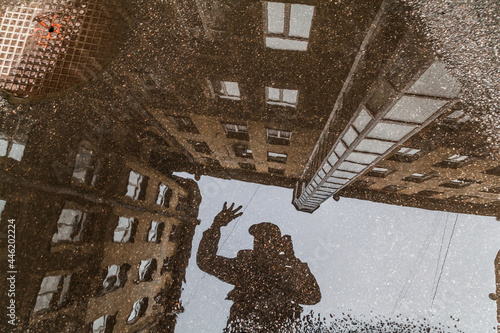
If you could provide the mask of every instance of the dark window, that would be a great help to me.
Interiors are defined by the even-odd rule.
[[[269,173],[274,174],[280,175],[284,175],[284,171],[286,170],[282,169],[278,169],[269,167],[268,170]]]
[[[164,259],[163,264],[160,273],[162,275],[168,272],[171,272],[172,270],[172,257],[168,256]]]
[[[170,118],[176,125],[178,130],[183,132],[187,132],[196,134],[200,134],[194,123],[190,118],[186,117],[170,117]]]
[[[381,189],[382,191],[394,193],[399,191],[405,188],[404,186],[396,185],[388,185]]]
[[[430,190],[423,190],[416,193],[416,195],[420,196],[429,197],[443,193],[441,192]]]
[[[373,177],[377,177],[384,178],[391,174],[392,173],[396,171],[385,168],[379,167],[375,167],[366,175]]]
[[[220,168],[222,167],[219,161],[218,160],[206,157],[204,159],[207,166],[209,166],[215,168]]]
[[[253,157],[252,150],[248,148],[249,147],[245,144],[235,144],[234,146],[233,144],[233,149],[236,156],[237,157],[239,157],[253,159]]]
[[[176,210],[179,211],[184,211],[187,209],[188,205],[188,198],[185,196],[179,195],[178,199],[178,203],[176,207]]]
[[[247,170],[255,171],[256,169],[255,165],[250,163],[239,163],[237,164],[241,167],[240,168]]]
[[[500,176],[500,165],[491,169],[486,170],[484,173],[497,176]]]
[[[474,182],[469,180],[463,179],[455,179],[448,182],[439,185],[441,186],[451,188],[462,188],[470,185]]]
[[[288,131],[272,129],[266,129],[267,135],[267,141],[269,144],[276,145],[288,145],[290,144],[291,136],[292,133]]]
[[[436,172],[431,172],[426,174],[420,173],[414,173],[409,176],[403,178],[402,180],[405,181],[413,182],[417,183],[421,183],[425,181],[438,176]]]
[[[374,181],[364,180],[355,180],[357,181],[353,182],[352,186],[357,187],[363,188],[367,188],[374,184],[375,183]]]
[[[267,161],[269,162],[286,163],[287,159],[287,154],[283,153],[277,153],[268,151],[267,156]]]
[[[179,241],[179,236],[180,230],[178,226],[174,224],[173,224],[171,228],[171,231],[169,235],[169,241],[171,242],[175,242]]]
[[[200,153],[209,155],[213,153],[206,142],[190,140],[189,142],[192,144],[193,148],[195,151]]]
[[[248,141],[249,140],[248,129],[246,125],[242,125],[227,123],[223,124],[223,125],[225,129],[227,138],[242,140]]]

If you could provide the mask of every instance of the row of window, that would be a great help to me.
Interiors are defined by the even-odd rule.
[[[57,232],[53,235],[52,240],[53,243],[69,242],[70,243],[78,243],[82,241],[87,219],[87,214],[80,210],[66,208],[62,210],[57,223]],[[137,219],[133,217],[119,217],[117,226],[114,231],[113,241],[119,243],[124,243],[133,242],[137,227]],[[151,225],[146,238],[146,241],[152,243],[159,243],[165,226],[163,222],[151,221]],[[169,237],[169,241],[177,241],[177,226],[172,224],[172,229]]]
[[[135,239],[136,232],[138,223],[136,218],[132,217],[125,217],[121,216],[123,217],[119,217],[118,224],[114,231],[113,238],[113,242],[118,243],[133,243]],[[146,237],[146,241],[150,243],[160,243],[162,235],[165,225],[163,222],[151,221],[150,227]],[[169,241],[174,242],[178,241],[178,229],[177,225],[173,224],[171,230],[169,237]]]
[[[146,193],[148,185],[149,177],[143,175],[135,171],[131,170],[129,176],[126,194],[125,195],[135,200],[144,200],[146,196]],[[170,207],[170,202],[172,198],[173,191],[169,186],[163,183],[158,184],[158,189],[155,204],[168,208]],[[182,211],[186,209],[188,202],[187,203],[188,198],[182,195],[178,195],[178,202],[176,208],[177,211]]]
[[[290,143],[292,133],[289,131],[274,129],[266,128],[266,137],[267,143],[275,145],[289,145]],[[242,124],[228,123],[223,123],[223,126],[226,133],[226,137],[232,139],[236,139],[245,141],[249,141],[248,127]],[[189,117],[169,117],[174,123],[179,131],[188,132],[192,133],[199,134],[199,132],[194,123]]]
[[[266,103],[270,105],[276,105],[297,108],[298,90],[288,89],[275,88],[271,87],[266,87],[265,93],[266,95]],[[240,100],[241,96],[238,83],[236,82],[224,81],[220,81],[216,83],[220,87],[219,92],[219,97],[229,99],[236,100]]]
[[[419,183],[421,183],[427,180],[438,177],[440,175],[436,172],[432,171],[427,173],[414,173],[401,179],[404,181]],[[468,186],[476,182],[475,181],[462,178],[458,178],[438,185],[441,186],[451,188],[460,188]],[[385,168],[381,167],[375,167],[366,175],[373,177],[379,177],[384,178],[396,171]]]

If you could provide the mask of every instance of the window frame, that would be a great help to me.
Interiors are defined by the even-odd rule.
[[[233,150],[236,157],[248,159],[253,159],[253,153],[252,149],[249,148],[247,144],[239,143],[237,143],[233,145]]]
[[[235,139],[245,141],[249,141],[248,127],[246,124],[226,123],[222,123],[224,129],[226,134],[227,139]],[[234,129],[232,128],[230,127],[234,127]]]
[[[266,128],[266,141],[268,144],[277,145],[286,145],[286,146],[290,145],[292,134],[292,132],[290,131],[274,129],[270,128]],[[275,135],[271,134],[271,131],[276,131],[278,135]],[[280,134],[287,133],[288,137],[284,137]]]
[[[134,200],[143,200],[145,199],[149,177],[145,176],[140,173],[130,169],[129,176],[125,196],[130,198]],[[133,174],[137,175],[137,182],[130,182]],[[131,192],[132,187],[135,189]]]
[[[114,230],[113,235],[113,243],[123,244],[128,243],[134,243],[134,239],[137,229],[138,222],[136,217],[131,217],[119,216],[118,219],[118,223]],[[123,236],[118,241],[116,235],[117,231],[122,231],[121,229],[125,229]],[[127,220],[128,221],[128,225],[124,228],[123,228],[124,226],[119,222]]]
[[[288,154],[286,153],[279,153],[271,151],[268,151],[267,154],[267,161],[269,162],[280,163],[284,164],[287,163]]]
[[[298,89],[294,89],[278,88],[266,86],[266,105],[287,107],[296,108],[297,108],[298,103],[299,99],[299,93]],[[288,102],[284,100],[284,95],[285,91],[295,91],[296,93],[295,103]],[[278,100],[274,100],[270,99],[269,94],[270,96],[270,89],[275,89],[279,91],[279,98]]]
[[[170,208],[170,203],[172,196],[173,192],[172,189],[166,184],[161,182],[158,186],[158,193],[156,201],[156,204],[166,208]],[[164,188],[162,191],[162,186],[164,186]]]
[[[300,3],[289,3],[269,1],[265,1],[263,8],[264,32],[264,43],[266,46],[268,48],[280,50],[287,50],[303,52],[308,50],[309,41],[312,28],[312,24],[314,17],[316,8],[313,6]],[[292,7],[297,5],[303,5],[313,7],[313,10],[310,23],[310,27],[308,32],[307,37],[298,36],[294,36],[290,35],[291,21],[291,15]],[[269,3],[277,4],[281,4],[284,6],[283,19],[283,32],[269,32]],[[303,45],[305,44],[305,49],[303,48],[298,49],[296,48],[291,49],[283,48],[274,48],[269,46],[267,40],[270,39],[278,39],[284,41],[296,41]]]
[[[87,221],[87,213],[83,211],[78,209],[68,208],[69,206],[65,204],[65,208],[62,209],[57,222],[57,232],[53,234],[51,241],[52,241],[52,244],[66,243],[70,243],[77,244],[83,242],[84,232]],[[61,238],[64,233],[60,231],[67,228],[69,228],[72,230],[70,234],[70,239]],[[62,220],[68,217],[65,215],[71,213],[69,212],[74,212],[73,218],[73,222]],[[76,235],[75,232],[75,227],[76,229]],[[62,234],[58,237],[56,236]]]
[[[55,310],[64,306],[68,302],[71,289],[72,274],[66,274],[64,275],[53,275],[45,276],[42,281],[37,294],[37,298],[33,309],[33,313],[36,314],[48,312]],[[48,306],[37,310],[37,306],[41,300],[46,295],[50,295],[50,299],[48,301]],[[42,290],[45,284],[45,288],[50,287],[51,282],[49,280],[52,278],[60,278],[56,282],[57,285],[55,289],[49,290]],[[44,305],[40,303],[42,306]]]
[[[218,94],[219,97],[221,98],[233,100],[241,100],[241,92],[239,88],[239,84],[238,82],[230,81],[222,81],[222,80],[217,82],[219,87]],[[227,88],[226,83],[235,83],[238,91],[238,95],[230,95]]]

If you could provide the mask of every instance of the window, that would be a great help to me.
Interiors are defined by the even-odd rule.
[[[0,198],[0,220],[1,218],[1,217],[6,205],[6,201],[5,200],[1,200]]]
[[[228,138],[242,140],[248,141],[249,140],[248,129],[246,125],[239,125],[235,124],[225,123],[224,125],[223,123],[226,133],[226,137]]]
[[[236,100],[240,100],[240,93],[239,89],[238,84],[237,82],[221,81],[220,80],[220,84],[219,97],[224,98],[226,98]]]
[[[236,157],[239,157],[253,159],[253,157],[252,150],[248,148],[249,147],[245,144],[235,144],[233,147],[234,152]]]
[[[440,186],[451,188],[462,188],[470,185],[474,182],[469,180],[463,179],[455,179],[445,183],[441,184]]]
[[[250,163],[238,163],[239,167],[246,170],[255,171],[256,169],[255,165]]]
[[[127,196],[135,200],[143,200],[145,199],[148,177],[144,177],[144,176],[132,170],[130,171],[127,189],[126,196]]]
[[[166,273],[167,272],[171,272],[172,270],[172,257],[168,256],[164,259],[164,260],[160,273],[162,275]]]
[[[443,124],[449,126],[447,127],[451,127],[455,128],[464,123],[468,122],[472,118],[462,110],[457,110],[446,116],[443,120]]]
[[[150,230],[148,232],[147,241],[151,243],[160,243],[161,239],[161,236],[164,228],[164,224],[165,223],[161,222],[152,221],[151,224]]]
[[[208,155],[212,154],[212,152],[207,143],[202,141],[189,140],[189,142],[193,147],[193,149],[197,152]]]
[[[486,170],[484,173],[497,176],[500,176],[500,165],[491,169]]]
[[[470,161],[470,157],[466,155],[464,155],[454,154],[443,161],[439,163],[438,162],[435,166],[447,168],[458,168],[465,165],[466,164]]]
[[[215,168],[222,168],[222,166],[218,160],[206,157],[204,159],[206,165]]]
[[[418,192],[417,191],[416,195],[425,197],[429,197],[443,193],[441,192],[430,190],[423,190]]]
[[[287,159],[287,154],[283,153],[279,153],[271,152],[268,151],[267,156],[267,161],[269,162],[286,163]]]
[[[416,160],[423,155],[422,149],[418,149],[403,147],[391,158],[393,159],[402,162],[410,163]]]
[[[177,225],[173,224],[171,227],[171,231],[169,235],[169,241],[171,242],[175,242],[179,241],[180,231],[179,227]]]
[[[117,243],[122,243],[133,242],[137,226],[136,219],[132,217],[119,217],[118,224],[114,231],[113,241]]]
[[[139,318],[143,316],[147,308],[148,304],[148,299],[147,297],[143,297],[137,301],[133,304],[131,312],[128,318],[127,319],[127,324],[131,325],[135,323],[139,320]]]
[[[394,193],[406,188],[406,187],[398,185],[389,185],[382,188],[382,191],[393,193]]]
[[[413,182],[417,183],[421,183],[427,180],[432,178],[437,177],[437,173],[433,172],[431,172],[426,174],[420,173],[414,173],[409,176],[403,178],[402,180],[405,181]]]
[[[143,260],[141,261],[138,274],[139,275],[138,282],[145,282],[150,281],[152,280],[152,276],[154,272],[157,268],[157,263],[156,259],[152,258],[153,259]]]
[[[285,171],[286,170],[280,169],[278,169],[269,167],[268,170],[269,173],[279,175],[284,175]]]
[[[176,207],[176,210],[179,211],[184,211],[187,209],[188,205],[188,199],[186,196],[180,195],[178,197],[178,203]]]
[[[367,188],[376,183],[373,181],[361,179],[359,180],[354,181],[352,185],[355,187],[363,188]]]
[[[125,270],[121,267],[117,265],[111,265],[107,267],[107,274],[102,284],[103,288],[103,293],[111,292],[117,290],[118,288],[123,287],[126,281],[126,274]]]
[[[5,117],[0,125],[0,157],[6,157],[20,162],[22,160],[28,137],[28,133],[33,123],[29,120],[16,115]]]
[[[170,117],[171,121],[175,124],[176,124],[178,130],[182,132],[186,132],[190,133],[199,134],[199,132],[194,123],[190,118],[186,117]]]
[[[266,87],[266,98],[267,104],[274,105],[286,106],[295,108],[297,105],[298,90],[280,89],[270,87]]]
[[[75,163],[73,171],[72,178],[82,183],[94,186],[97,180],[99,168],[92,163],[92,158],[93,152],[92,148],[88,142],[84,141],[79,145],[77,154],[75,159]]]
[[[103,316],[97,319],[90,324],[90,333],[110,333],[113,331],[114,323],[115,325],[115,320],[114,316],[106,315]]]
[[[172,190],[166,185],[162,183],[160,183],[158,190],[158,194],[156,202],[156,204],[163,206],[168,208],[169,207],[172,194]]]
[[[265,2],[265,42],[267,47],[274,49],[305,51],[307,50],[310,32],[314,10],[314,6],[298,4],[294,4],[275,2]]]
[[[52,238],[52,242],[56,243],[63,242],[71,242],[73,243],[82,241],[83,231],[85,226],[86,218],[86,213],[79,210],[67,209],[63,209],[59,217],[57,224],[57,231]]]
[[[65,275],[63,276],[60,275],[56,276],[48,276],[43,279],[38,295],[34,309],[35,314],[36,312],[51,310],[64,304],[68,295],[70,287],[71,275]]]
[[[366,175],[373,177],[377,177],[384,178],[391,174],[392,173],[396,171],[385,168],[381,167],[375,167]]]
[[[267,143],[275,145],[288,145],[290,144],[291,136],[292,133],[288,131],[272,129],[266,129],[267,135]]]

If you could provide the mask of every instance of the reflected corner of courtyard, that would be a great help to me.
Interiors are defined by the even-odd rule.
[[[498,3],[489,0],[450,3],[421,0],[320,1],[316,0],[269,1],[57,0],[9,0],[0,5],[0,207],[1,332],[76,332],[89,333],[224,332],[500,332],[500,130],[498,50]]]

